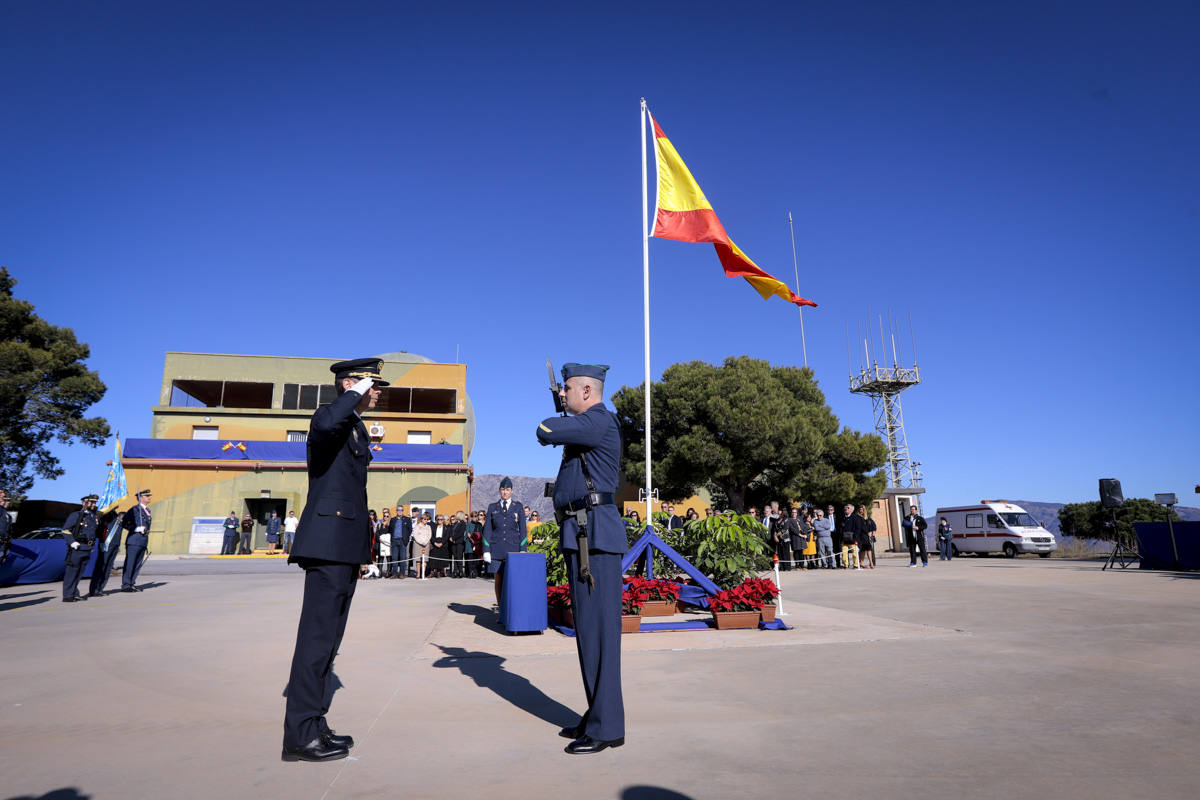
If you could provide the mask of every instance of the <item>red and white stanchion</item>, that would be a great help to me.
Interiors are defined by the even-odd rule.
[[[779,559],[777,554],[773,557],[773,561],[775,576],[775,583],[779,593],[776,599],[776,616],[785,616],[790,615],[784,609],[780,576]]]

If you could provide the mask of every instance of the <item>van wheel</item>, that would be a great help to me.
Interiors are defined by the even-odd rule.
[[[1010,542],[1004,542],[1003,549],[1004,555],[1008,558],[1015,558],[1018,554],[1016,546]]]
[[[952,556],[956,558],[961,557],[961,554],[959,550],[956,545],[952,543],[951,550]]]

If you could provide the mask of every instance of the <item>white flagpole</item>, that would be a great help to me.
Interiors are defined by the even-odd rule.
[[[798,276],[798,268],[794,235],[793,217],[790,211],[788,212],[789,226],[793,255],[794,269],[796,285],[796,294],[799,295],[800,290]],[[807,363],[806,342],[804,328],[802,306],[797,306],[799,311],[801,332],[802,336],[802,349],[804,362],[804,366],[807,367]]]
[[[645,513],[643,525],[650,525],[651,518],[652,499],[651,494],[652,480],[651,469],[651,416],[650,393],[651,370],[650,365],[649,262],[648,191],[646,126],[648,111],[645,99],[641,98],[641,157],[643,202],[642,207],[643,251],[644,328],[644,380],[645,474]]]

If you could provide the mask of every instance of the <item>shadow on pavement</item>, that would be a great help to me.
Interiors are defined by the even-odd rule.
[[[137,584],[137,588],[144,590],[158,588],[163,586],[168,585],[169,582],[163,581],[154,581],[149,583]]]
[[[457,668],[479,686],[489,690],[516,707],[557,727],[564,727],[578,723],[580,715],[547,695],[522,676],[508,671],[502,666],[506,658],[482,651],[471,651],[458,647],[448,647],[434,644],[446,655],[432,664],[437,668]]]
[[[90,800],[91,796],[82,793],[74,787],[68,787],[50,791],[43,795],[35,797],[31,795],[26,795],[10,798],[10,800]]]
[[[0,595],[0,600],[5,601],[21,597],[24,597],[41,594],[48,592],[48,588],[47,589],[39,590]]]
[[[49,596],[23,601],[8,603],[0,603],[0,612],[36,605],[47,602],[51,599]]]
[[[694,800],[690,796],[666,788],[651,786],[639,785],[625,788],[620,795],[620,800]]]
[[[508,633],[500,623],[498,614],[490,608],[453,602],[448,605],[449,610],[466,615],[472,615],[475,624],[498,633],[504,634]]]

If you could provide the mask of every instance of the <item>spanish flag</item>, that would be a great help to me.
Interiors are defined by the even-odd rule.
[[[658,238],[697,243],[706,242],[713,243],[727,277],[744,277],[765,300],[774,295],[800,306],[818,306],[815,302],[798,296],[785,284],[760,268],[731,240],[707,199],[673,145],[651,114],[655,140],[655,154],[658,182],[654,228],[651,235]]]

